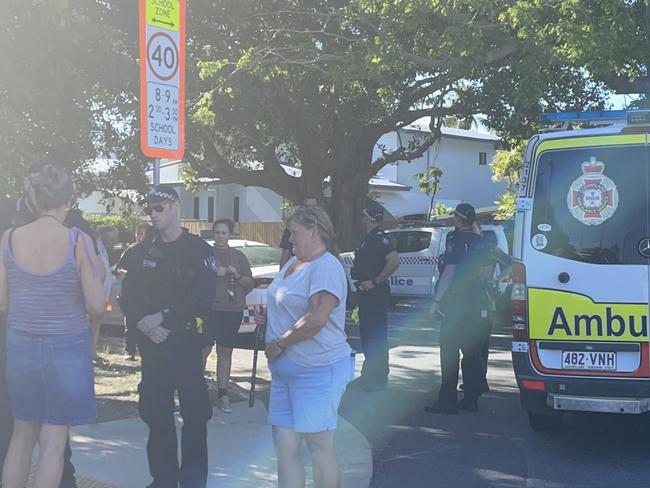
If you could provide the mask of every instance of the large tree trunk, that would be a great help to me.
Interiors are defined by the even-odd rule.
[[[368,192],[368,179],[363,176],[358,176],[354,178],[347,177],[344,176],[340,178],[333,178],[332,185],[332,197],[330,201],[330,215],[332,219],[338,239],[341,252],[353,250],[364,236],[361,224],[361,214],[366,202],[366,196]]]

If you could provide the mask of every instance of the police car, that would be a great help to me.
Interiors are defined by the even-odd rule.
[[[392,300],[397,300],[404,297],[429,298],[433,296],[436,282],[439,276],[437,260],[445,252],[446,240],[447,235],[454,229],[450,226],[423,226],[421,227],[408,227],[386,230],[387,234],[393,239],[399,256],[400,266],[389,279]],[[496,245],[507,254],[508,246],[504,230],[501,225],[483,225],[482,229],[485,238]],[[354,252],[340,254],[349,280],[351,280],[350,273],[354,258]]]
[[[254,332],[256,326],[253,319],[255,307],[265,303],[266,289],[278,272],[281,253],[279,249],[260,242],[237,239],[230,239],[228,243],[230,247],[240,250],[245,254],[249,261],[254,280],[254,288],[246,297],[246,307],[239,333],[245,333]],[[103,324],[124,326],[123,316],[117,298],[121,291],[121,277],[114,275],[111,293],[111,299],[103,320]],[[214,240],[205,239],[210,245],[214,245]]]
[[[531,426],[537,430],[561,426],[561,412],[582,411],[639,414],[650,410],[650,358],[648,320],[650,297],[650,112],[609,111],[565,114],[546,114],[543,121],[560,126],[560,130],[545,131],[533,137],[527,147],[517,203],[513,249],[512,325],[513,329],[512,357],[522,405],[528,412]],[[578,130],[571,130],[571,126],[583,126]]]

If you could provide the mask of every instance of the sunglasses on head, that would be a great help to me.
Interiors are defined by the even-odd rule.
[[[157,213],[162,213],[165,209],[165,204],[161,204],[161,205],[150,206],[143,209],[143,211],[146,215],[151,216],[154,211]]]

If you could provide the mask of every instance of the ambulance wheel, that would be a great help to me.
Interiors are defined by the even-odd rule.
[[[562,417],[558,414],[542,414],[534,412],[529,411],[528,413],[529,423],[532,429],[537,432],[551,431],[556,430],[561,426],[562,421]]]

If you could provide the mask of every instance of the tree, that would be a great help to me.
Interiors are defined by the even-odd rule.
[[[134,145],[132,118],[136,104],[137,67],[134,48],[137,44],[136,6],[124,8],[117,3],[89,0],[50,0],[46,3],[20,0],[8,0],[3,3],[3,14],[0,18],[0,73],[0,148],[3,177],[0,181],[0,194],[15,196],[20,190],[25,167],[45,157],[56,159],[73,171],[82,194],[101,187],[139,187],[144,183],[143,166],[145,160],[137,155],[137,141]],[[101,154],[115,155],[124,162],[137,163],[115,167],[102,181],[98,181],[93,161]]]
[[[493,172],[492,180],[496,182],[506,182],[506,189],[496,202],[499,208],[495,217],[500,220],[505,220],[514,218],[516,207],[517,188],[519,183],[520,173],[524,160],[524,152],[527,141],[519,141],[512,144],[510,150],[501,150],[496,152],[491,164],[492,174]]]
[[[436,193],[441,189],[440,180],[444,172],[438,167],[433,166],[428,168],[427,173],[417,173],[413,176],[418,182],[418,187],[420,191],[431,195],[430,202],[427,214],[427,219],[431,219],[434,214],[434,201]]]
[[[621,62],[621,56],[640,60],[638,20],[635,16],[640,2],[560,0],[499,2],[484,0],[435,1],[317,0],[206,0],[194,3],[194,16],[201,19],[193,52],[200,69],[200,93],[192,107],[198,136],[191,142],[192,163],[202,176],[217,176],[224,181],[269,187],[293,201],[308,193],[331,192],[329,208],[344,248],[350,248],[371,176],[388,163],[418,158],[439,136],[443,117],[453,115],[465,120],[476,114],[485,114],[487,125],[505,135],[524,136],[534,128],[539,112],[545,110],[602,108],[607,92],[604,77],[613,70],[632,79],[638,72]],[[373,159],[373,149],[382,134],[397,130],[426,115],[432,116],[429,137],[404,141],[400,147]],[[620,49],[605,48],[605,55],[584,43],[605,40],[604,31],[620,42]],[[289,176],[282,168],[283,163],[302,167],[301,177]],[[582,41],[568,48],[566,43]]]

